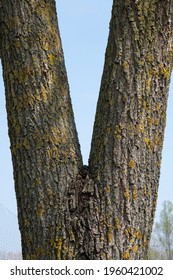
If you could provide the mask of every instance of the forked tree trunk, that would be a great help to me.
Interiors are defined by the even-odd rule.
[[[157,197],[163,139],[166,116],[167,99],[173,60],[172,29],[172,13],[173,1],[150,0],[117,0],[113,1],[112,18],[99,99],[98,102],[89,163],[89,167],[83,167],[69,94],[69,90],[62,49],[56,18],[55,1],[28,1],[24,0],[18,1],[2,0],[0,28],[1,36],[1,54],[6,95],[9,128],[20,229],[22,238],[23,259],[142,259],[146,257],[151,233]]]

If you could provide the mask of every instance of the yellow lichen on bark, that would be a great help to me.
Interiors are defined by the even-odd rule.
[[[128,164],[129,168],[134,169],[135,169],[136,165],[136,162],[135,161],[131,159]]]

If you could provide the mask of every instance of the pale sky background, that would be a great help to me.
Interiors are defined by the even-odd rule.
[[[71,1],[67,0],[57,0],[57,10],[58,14],[60,31],[62,40],[72,100],[76,123],[82,151],[84,163],[87,164],[89,152],[95,113],[103,67],[105,50],[106,48],[111,14],[112,0],[75,0]],[[0,159],[0,203],[16,214],[16,203],[14,189],[12,166],[9,145],[4,93],[4,89],[1,68],[0,71]],[[164,200],[169,200],[173,201],[173,188],[172,184],[173,180],[173,131],[172,127],[173,115],[173,76],[170,89],[170,93],[168,105],[167,119],[167,123],[165,135],[161,173],[157,211],[157,218]]]

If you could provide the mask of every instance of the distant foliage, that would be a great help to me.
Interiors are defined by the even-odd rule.
[[[172,260],[173,258],[173,203],[169,201],[164,201],[162,210],[160,214],[160,217],[159,222],[156,222],[154,228],[151,240],[149,254],[149,259],[163,259]]]
[[[5,251],[1,252],[0,250],[0,260],[20,260],[22,259],[22,255],[21,252],[3,252]]]
[[[0,260],[5,260],[9,259],[10,260],[14,260],[21,259],[21,245],[20,234],[18,226],[18,221],[16,215],[10,211],[5,207],[1,204],[0,205]]]

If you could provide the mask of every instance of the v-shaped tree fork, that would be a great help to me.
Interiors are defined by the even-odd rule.
[[[0,0],[0,46],[7,108],[9,132],[14,172],[15,188],[18,208],[19,226],[21,230],[23,259],[146,259],[156,205],[166,113],[169,84],[173,61],[173,27],[172,0],[137,0],[113,0],[112,16],[109,36],[92,140],[89,166],[83,166],[69,93],[69,89],[62,48],[57,22],[55,0],[27,1]]]

